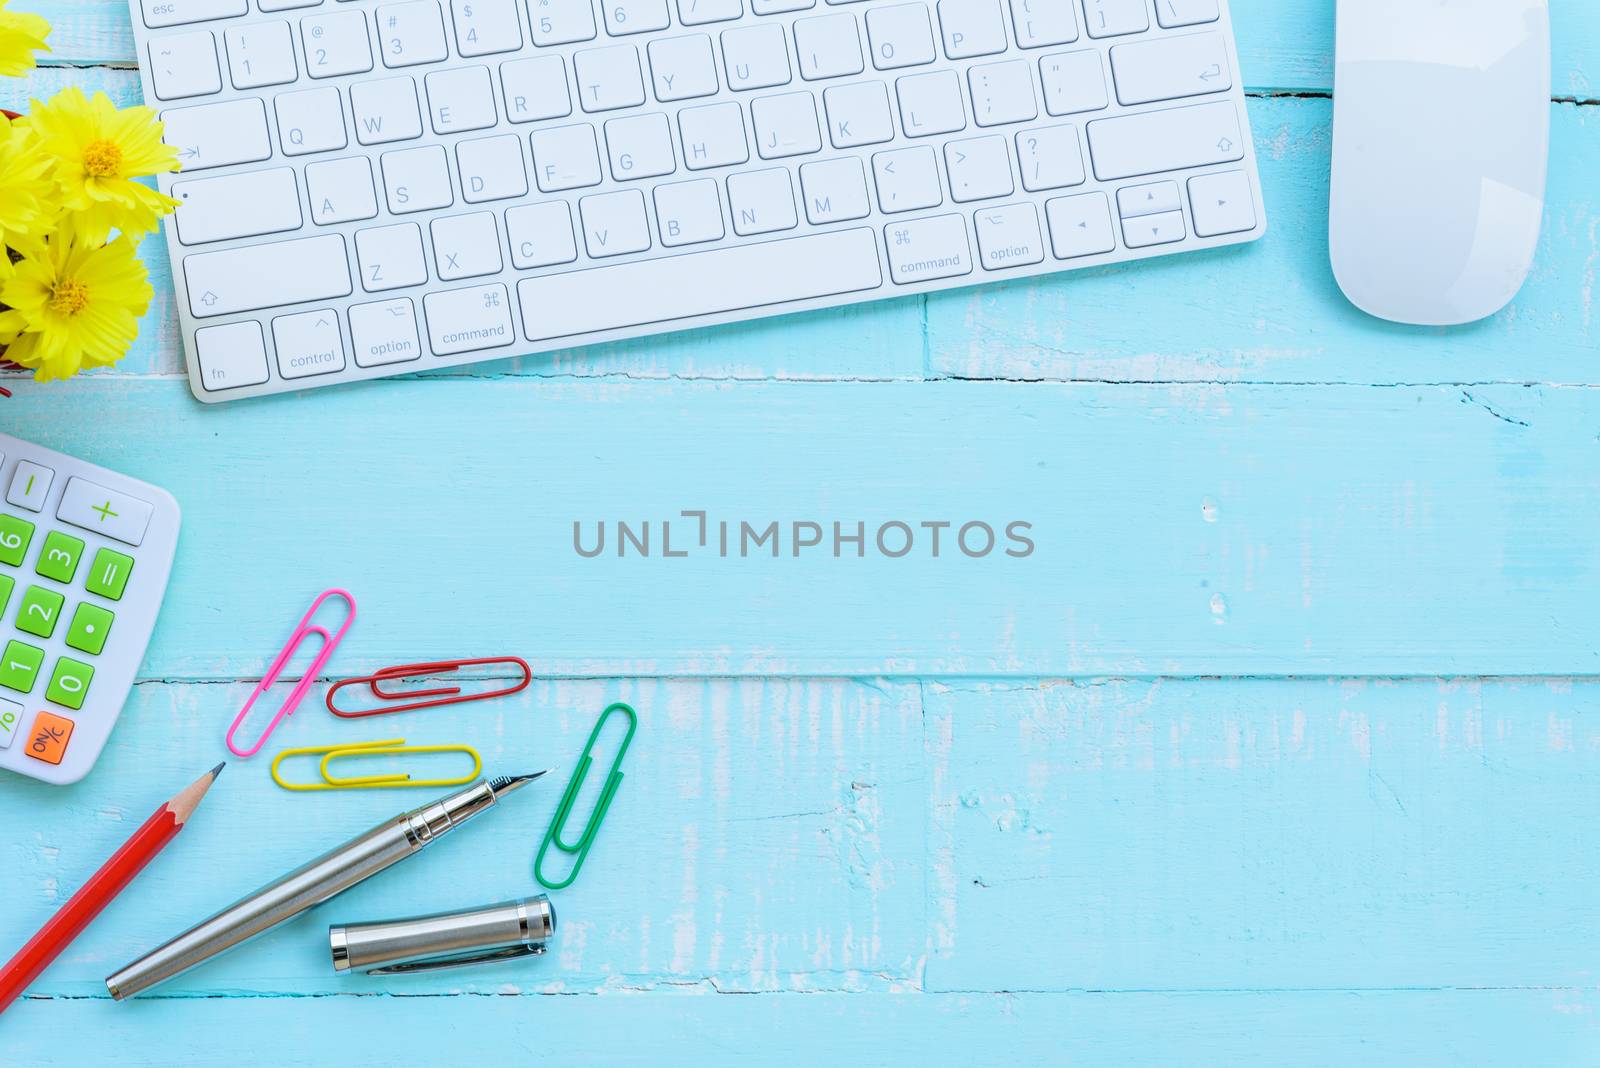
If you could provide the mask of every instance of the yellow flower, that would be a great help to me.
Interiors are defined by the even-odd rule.
[[[132,239],[123,236],[105,247],[63,239],[52,244],[43,258],[21,260],[0,291],[0,302],[11,309],[0,313],[0,335],[21,327],[5,357],[34,370],[38,380],[70,377],[84,366],[107,366],[123,356],[136,337],[139,319],[152,301],[153,291]]]
[[[57,188],[50,174],[52,162],[41,150],[26,126],[15,124],[0,115],[0,251],[7,246],[25,251],[38,251],[57,209],[52,203]]]
[[[44,40],[50,31],[50,24],[40,16],[27,13],[12,13],[4,10],[8,0],[0,0],[0,76],[11,77],[21,76],[35,66],[34,51],[50,51]]]
[[[54,159],[63,205],[73,216],[72,226],[87,245],[103,242],[113,230],[136,239],[155,229],[160,217],[173,211],[179,203],[134,179],[177,170],[176,149],[161,143],[162,125],[152,109],[140,105],[119,111],[102,91],[89,99],[76,87],[63,90],[45,105],[35,102],[27,121],[38,136],[42,149]]]

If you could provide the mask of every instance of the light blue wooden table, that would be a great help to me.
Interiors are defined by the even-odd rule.
[[[5,429],[168,486],[187,509],[176,574],[140,685],[97,771],[76,788],[0,782],[0,945],[18,945],[159,801],[222,756],[222,730],[314,591],[344,583],[362,604],[336,674],[432,656],[521,653],[541,678],[514,701],[389,725],[415,741],[470,739],[496,774],[552,766],[563,781],[599,708],[625,698],[643,714],[624,786],[583,877],[557,898],[562,927],[552,955],[529,963],[389,981],[331,975],[323,927],[532,893],[531,856],[558,797],[558,780],[343,899],[130,1005],[107,1000],[102,977],[198,917],[418,797],[402,792],[290,797],[269,784],[264,759],[232,763],[194,824],[0,1022],[0,1063],[23,1066],[908,1063],[1591,1065],[1600,1060],[1600,312],[1600,7],[1556,0],[1550,203],[1535,274],[1515,306],[1486,324],[1453,331],[1395,329],[1361,317],[1340,300],[1325,260],[1332,0],[1234,0],[1273,231],[1250,248],[212,409],[194,403],[182,378],[163,249],[146,245],[161,293],[136,350],[117,370],[0,403]],[[583,559],[571,550],[572,522],[667,520],[697,508],[723,519],[1031,521],[1038,550],[1028,559]],[[80,84],[131,102],[139,93],[123,0],[17,1],[54,18],[56,49],[30,91]],[[379,736],[308,705],[279,734],[287,745]]]

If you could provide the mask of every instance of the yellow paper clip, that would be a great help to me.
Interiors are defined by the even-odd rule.
[[[325,746],[292,748],[282,751],[273,760],[269,771],[275,783],[286,790],[295,791],[405,787],[443,787],[464,785],[478,778],[482,770],[482,759],[475,749],[466,745],[441,745],[407,746],[403,738]],[[330,773],[330,766],[335,760],[355,757],[385,755],[398,753],[410,754],[433,753],[461,753],[470,756],[473,762],[473,770],[459,778],[420,780],[412,779],[408,772],[392,772],[376,775],[354,776],[337,776]],[[298,783],[285,780],[280,773],[280,764],[289,757],[312,756],[322,754],[319,769],[322,782]]]

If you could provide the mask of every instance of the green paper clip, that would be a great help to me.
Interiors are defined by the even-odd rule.
[[[576,879],[623,777],[619,768],[637,727],[637,714],[627,704],[618,702],[607,707],[601,714],[594,727],[537,854],[534,873],[538,882],[549,890],[563,890]],[[578,794],[593,762],[591,752],[609,716],[616,711],[628,716],[629,726],[615,757],[604,788],[582,835],[576,843],[568,844],[562,840],[564,828]],[[553,844],[559,850],[575,858],[571,871],[563,880],[552,882],[541,871],[548,848]]]

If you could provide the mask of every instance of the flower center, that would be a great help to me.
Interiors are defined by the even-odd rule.
[[[112,141],[102,139],[91,142],[83,148],[84,172],[91,177],[103,178],[114,177],[120,174],[123,161],[122,149]]]
[[[56,284],[48,304],[51,311],[64,316],[73,316],[83,311],[89,302],[89,289],[82,283],[73,279],[64,279]]]

